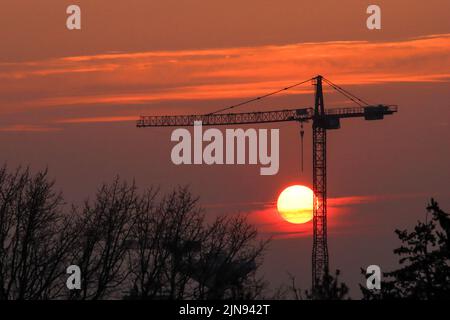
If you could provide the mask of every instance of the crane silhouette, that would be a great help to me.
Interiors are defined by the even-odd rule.
[[[340,129],[340,120],[348,118],[363,118],[367,120],[383,120],[385,115],[391,115],[399,110],[396,105],[371,105],[323,77],[319,75],[313,78],[254,99],[204,115],[177,115],[155,116],[141,116],[137,123],[137,127],[168,127],[193,126],[195,121],[202,121],[202,125],[208,126],[231,125],[241,125],[295,121],[301,124],[302,149],[303,147],[303,123],[312,121],[313,137],[313,190],[314,194],[313,211],[313,239],[312,262],[312,285],[313,289],[321,285],[322,280],[328,272],[329,261],[327,239],[327,157],[326,149],[327,141],[327,130],[333,130]],[[261,99],[292,88],[305,83],[311,81],[315,87],[315,103],[314,108],[305,108],[258,112],[238,113],[219,113]],[[350,107],[325,109],[323,90],[323,81],[334,89],[357,104],[359,107]],[[302,169],[303,167],[303,151],[302,153]]]

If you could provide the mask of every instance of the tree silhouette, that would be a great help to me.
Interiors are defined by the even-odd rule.
[[[256,272],[262,261],[262,255],[269,241],[263,241],[257,242],[257,232],[255,228],[247,223],[245,217],[241,216],[235,217],[221,217],[216,219],[213,224],[205,228],[204,238],[201,249],[188,270],[189,274],[198,282],[195,293],[196,299],[222,299],[226,298],[237,299],[254,299],[258,297],[265,285],[263,280],[257,278]]]
[[[130,184],[117,178],[110,184],[102,184],[93,200],[86,200],[80,208],[72,206],[70,210],[66,210],[61,194],[54,192],[54,183],[48,179],[47,170],[32,174],[28,168],[9,172],[5,166],[0,169],[0,299],[76,299],[80,300],[113,299],[198,299],[257,298],[265,284],[256,276],[267,242],[258,240],[257,230],[241,216],[219,217],[208,223],[196,197],[192,195],[187,187],[179,187],[160,197],[157,188],[139,192],[134,182]],[[66,268],[73,264],[79,266],[81,271],[81,290],[68,290],[66,286]]]
[[[349,300],[348,292],[349,294],[349,289],[347,285],[339,280],[340,270],[336,270],[334,276],[327,272],[325,274],[323,279],[321,283],[314,288],[307,290],[303,291],[297,287],[295,276],[289,275],[291,282],[290,286],[288,288],[288,292],[292,294],[287,298],[291,297],[296,300]],[[277,292],[278,298],[286,299],[286,293],[281,292]]]
[[[221,217],[215,219],[211,224],[207,224],[203,212],[198,206],[198,198],[193,197],[187,188],[179,187],[163,197],[159,203],[155,200],[157,192],[151,190],[144,198],[141,212],[134,223],[131,260],[132,287],[127,298],[152,299],[197,299],[256,298],[263,287],[261,281],[256,279],[255,274],[260,264],[267,241],[258,241],[256,229],[249,225],[244,217],[239,216],[231,218]]]
[[[136,216],[139,212],[139,199],[137,193],[137,188],[134,183],[130,185],[116,178],[111,185],[102,185],[98,191],[93,202],[86,200],[81,212],[77,214],[77,222],[75,228],[77,238],[73,250],[72,262],[80,267],[82,278],[82,291],[73,291],[71,297],[78,299],[103,299],[109,297],[119,298],[121,288],[129,274],[126,261],[129,248],[128,244]]]
[[[425,222],[418,222],[413,231],[399,230],[395,231],[402,243],[402,246],[394,250],[394,253],[399,256],[400,269],[389,272],[383,274],[387,280],[381,282],[381,290],[376,291],[368,290],[360,284],[364,299],[397,299],[401,298],[412,299],[446,299],[450,298],[450,223],[450,219],[449,215],[440,209],[438,203],[432,198],[427,208],[427,218]],[[431,219],[428,219],[431,213]]]
[[[340,270],[336,270],[334,276],[328,272],[324,275],[324,279],[322,280],[321,284],[316,287],[311,289],[309,292],[307,290],[306,295],[307,299],[312,300],[344,300],[348,299],[348,294],[349,290],[346,284],[339,281]]]
[[[41,171],[34,175],[31,174],[28,168],[23,169],[19,168],[14,172],[9,173],[4,165],[0,170],[0,299],[54,299],[62,296],[65,285],[65,280],[63,276],[68,265],[69,253],[74,241],[73,231],[69,218],[63,214],[61,210],[63,203],[62,196],[54,191],[54,183],[48,180],[47,170]]]

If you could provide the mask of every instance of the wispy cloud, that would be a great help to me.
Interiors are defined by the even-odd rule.
[[[52,132],[61,130],[61,128],[41,126],[35,125],[17,124],[15,125],[11,125],[0,127],[0,131],[3,132]]]
[[[270,236],[276,239],[292,238],[310,236],[312,233],[312,221],[307,223],[298,225],[287,222],[280,216],[277,210],[275,202],[248,202],[250,203],[228,204],[220,204],[205,206],[208,208],[228,208],[229,210],[237,206],[248,208],[247,214],[252,224],[254,224],[262,235]],[[426,197],[429,195],[422,193],[407,193],[403,194],[385,194],[356,196],[334,197],[328,199],[329,214],[328,219],[328,224],[333,227],[334,232],[344,232],[349,225],[347,216],[350,214],[357,214],[358,210],[357,207],[363,205],[376,202],[379,203],[404,199],[422,197]]]
[[[237,100],[258,95],[280,88],[323,72],[335,82],[344,85],[367,85],[400,82],[432,82],[449,81],[450,74],[450,33],[394,42],[376,42],[352,41],[330,42],[199,50],[116,53],[68,57],[47,60],[15,63],[0,63],[0,78],[3,84],[0,90],[0,111],[12,113],[35,108],[49,109],[58,107],[73,108],[71,115],[75,120],[60,119],[67,122],[128,121],[132,114],[123,115],[130,106],[148,105],[170,101],[175,107],[186,100],[219,101],[226,99]],[[114,106],[114,112],[105,108],[101,114],[92,115],[82,106],[109,107]],[[310,86],[289,91],[285,94],[300,94],[311,93]]]
[[[78,123],[100,123],[115,122],[134,121],[138,120],[136,116],[111,116],[109,117],[98,117],[76,118],[72,118],[60,120],[57,122],[62,123],[73,123],[71,124]]]

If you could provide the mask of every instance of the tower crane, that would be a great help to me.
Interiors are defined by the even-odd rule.
[[[312,261],[312,285],[313,289],[321,285],[323,279],[328,272],[329,259],[328,255],[327,234],[327,154],[326,150],[327,140],[327,131],[340,129],[340,119],[353,118],[363,118],[367,120],[382,120],[387,115],[392,115],[398,111],[398,107],[394,105],[371,105],[323,77],[319,75],[313,78],[297,84],[245,102],[204,115],[175,115],[153,116],[141,116],[137,123],[137,127],[170,127],[193,126],[195,121],[202,121],[203,126],[242,125],[294,121],[301,123],[301,137],[303,141],[303,123],[311,121],[313,133],[313,190],[314,194],[313,211],[313,238]],[[220,113],[224,111],[254,101],[258,100],[305,83],[311,81],[315,87],[315,103],[314,108],[301,108],[259,112],[235,113]],[[349,107],[325,109],[323,86],[324,82],[349,99],[356,103],[359,107]]]

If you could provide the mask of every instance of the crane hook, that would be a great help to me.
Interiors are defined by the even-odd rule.
[[[301,128],[300,132],[301,140],[301,170],[303,173],[304,169],[304,157],[303,148],[304,132],[303,122],[301,122]]]

